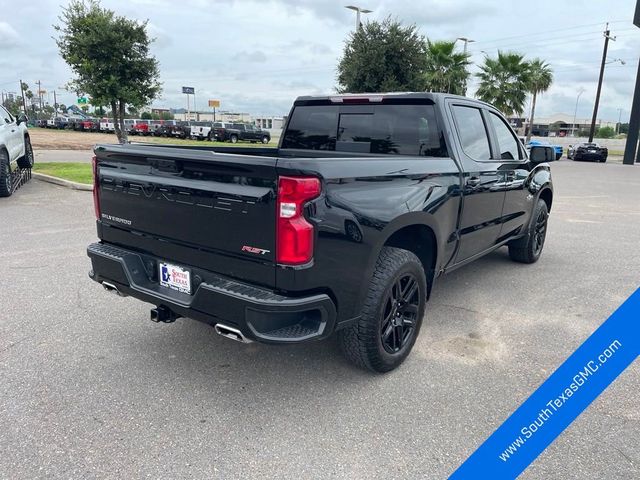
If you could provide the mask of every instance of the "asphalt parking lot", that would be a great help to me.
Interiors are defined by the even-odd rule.
[[[398,371],[379,377],[354,368],[341,358],[335,341],[288,347],[238,344],[217,336],[211,328],[185,318],[166,326],[149,322],[149,306],[132,299],[113,296],[88,279],[85,246],[96,239],[91,195],[33,180],[0,204],[0,478],[446,478],[640,284],[640,167],[560,161],[552,165],[556,191],[545,251],[539,263],[527,266],[510,262],[505,248],[441,279],[427,308],[426,322],[412,355]],[[522,474],[525,479],[640,478],[640,365],[636,361]]]

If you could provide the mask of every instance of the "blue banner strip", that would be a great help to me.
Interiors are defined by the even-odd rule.
[[[543,450],[555,440],[591,402],[601,394],[640,354],[640,289],[638,289],[501,425],[449,478],[455,480],[485,478],[489,474],[492,479],[513,479],[523,472]]]

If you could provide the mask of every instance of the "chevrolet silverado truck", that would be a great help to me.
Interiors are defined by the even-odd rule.
[[[378,372],[390,371],[402,363],[415,344],[436,278],[506,245],[513,261],[535,263],[543,250],[554,192],[548,162],[555,159],[552,147],[532,146],[528,154],[501,113],[488,104],[458,96],[432,93],[406,93],[300,97],[295,101],[278,148],[190,147],[143,145],[97,145],[94,160],[94,198],[98,240],[87,248],[92,265],[89,276],[109,291],[151,303],[150,319],[162,323],[186,316],[214,326],[217,333],[235,341],[287,344],[326,339],[335,333],[345,355],[357,365]]]
[[[6,109],[0,105],[0,197],[8,197],[13,193],[14,187],[12,172],[16,167],[27,169],[32,167],[34,163],[34,156],[27,127],[27,119],[26,115],[22,113],[15,117]]]
[[[236,143],[239,141],[247,141],[253,143],[260,142],[267,145],[271,139],[271,135],[267,130],[263,130],[251,124],[232,124],[231,126],[223,129],[219,135],[218,141],[228,141],[232,143]]]

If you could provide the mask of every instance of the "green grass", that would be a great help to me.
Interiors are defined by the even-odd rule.
[[[40,173],[79,183],[88,184],[93,184],[92,171],[92,167],[91,163],[55,162],[50,163],[36,163],[33,168],[34,171]]]

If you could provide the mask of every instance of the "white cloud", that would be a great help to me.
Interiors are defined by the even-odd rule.
[[[341,0],[139,0],[102,0],[103,5],[123,15],[142,21],[149,20],[149,33],[158,40],[151,47],[159,61],[164,93],[158,105],[180,107],[186,102],[179,89],[184,84],[196,87],[198,104],[204,106],[207,98],[219,98],[224,108],[267,114],[286,114],[296,95],[333,92],[336,82],[336,66],[344,46],[344,40],[353,29],[355,13],[343,7],[349,3]],[[423,35],[435,39],[471,38],[477,42],[468,45],[474,61],[482,62],[484,50],[493,56],[497,49],[514,49],[526,54],[527,58],[540,57],[550,63],[555,72],[554,86],[539,99],[537,110],[540,115],[574,111],[577,90],[581,85],[587,90],[581,97],[579,108],[583,115],[589,115],[593,104],[602,48],[602,32],[605,21],[611,21],[612,32],[619,40],[610,44],[610,58],[623,58],[628,65],[608,64],[601,102],[601,117],[617,120],[618,108],[629,109],[640,47],[640,31],[630,23],[635,0],[617,0],[614,13],[607,2],[559,2],[555,0],[538,0],[534,9],[519,2],[506,3],[501,0],[358,0],[356,4],[374,11],[362,18],[366,20],[379,20],[389,16],[408,24],[415,24]],[[32,85],[39,79],[49,91],[66,83],[72,74],[57,54],[52,26],[60,12],[60,0],[44,0],[21,5],[14,0],[0,0],[0,10],[3,14],[0,24],[0,84],[14,85],[20,77]],[[73,101],[72,95],[59,91],[65,103]],[[474,92],[474,80],[468,92]]]
[[[21,41],[20,37],[14,28],[10,24],[6,22],[0,21],[0,45],[4,48],[14,47],[20,45]]]

